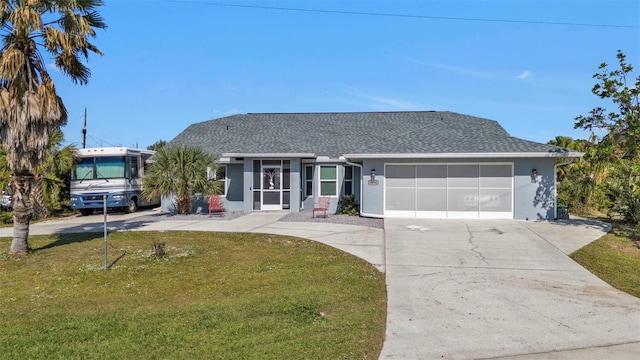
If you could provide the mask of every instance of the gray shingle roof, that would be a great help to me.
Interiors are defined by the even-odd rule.
[[[445,111],[427,111],[423,112],[369,112],[347,113],[255,113],[235,115],[193,124],[173,139],[170,144],[198,145],[217,157],[224,153],[308,153],[336,158],[344,154],[350,154],[469,153],[501,153],[556,152],[561,148],[511,137],[496,121]]]

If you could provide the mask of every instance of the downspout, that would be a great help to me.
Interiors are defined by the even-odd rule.
[[[376,218],[380,218],[384,217],[378,214],[371,214],[365,213],[361,210],[364,208],[363,201],[363,175],[364,177],[363,169],[363,165],[355,163],[350,162],[344,158],[343,158],[346,164],[351,166],[355,166],[359,168],[360,168],[360,216],[371,217]]]
[[[570,158],[569,160],[564,162],[560,163],[554,165],[554,210],[555,218],[557,221],[558,217],[558,210],[557,189],[557,167],[567,165],[571,163],[576,159],[574,158]]]

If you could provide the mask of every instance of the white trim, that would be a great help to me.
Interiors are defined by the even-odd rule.
[[[302,202],[308,197],[313,197],[314,195],[313,183],[315,170],[315,165],[313,164],[302,164],[303,173],[302,179],[303,185],[302,183],[303,189],[302,198]],[[311,174],[311,178],[307,178],[307,168],[311,168],[312,169]],[[310,185],[311,193],[312,194],[307,194],[307,190],[310,188],[307,186],[307,182],[311,182],[311,187]]]
[[[236,158],[241,157],[245,157],[257,159],[268,158],[288,159],[291,158],[314,158],[316,157],[314,153],[222,153],[222,157]]]
[[[345,186],[342,186],[341,196],[342,195],[347,196],[352,194],[355,195],[354,187],[355,179],[355,171],[354,166],[350,165],[346,165],[342,166],[343,174],[342,178],[342,182]],[[351,183],[351,194],[346,194],[345,192],[346,184],[347,182]],[[346,171],[347,167],[351,168],[351,178],[349,179],[346,178]]]
[[[385,215],[364,213],[363,210],[364,207],[363,202],[363,165],[361,164],[353,163],[345,160],[345,164],[349,165],[353,167],[358,167],[359,169],[359,200],[359,208],[360,216],[365,216],[379,218],[384,218],[384,216]]]
[[[280,161],[280,165],[264,165],[261,161],[261,189],[260,191],[261,211],[279,210],[283,210],[283,171],[283,164],[281,159]],[[264,184],[265,168],[269,168],[278,169],[278,182],[279,180],[278,188],[272,190],[268,189],[264,189]],[[265,204],[264,201],[264,196],[265,192],[270,193],[279,193],[279,205]]]
[[[219,179],[217,180],[222,180],[224,188],[223,189],[223,195],[221,196],[225,197],[227,196],[229,180],[228,175],[228,169],[227,165],[218,165],[218,169],[217,169],[215,174],[214,175],[214,179],[218,178],[217,177],[217,173],[219,172],[220,168],[224,168],[224,179]]]
[[[325,196],[334,197],[338,197],[339,195],[338,179],[339,179],[338,169],[338,165],[317,165],[318,169],[317,173],[318,187],[317,197]],[[321,179],[321,167],[333,167],[335,170],[335,179]],[[333,195],[322,194],[322,181],[327,182],[335,182],[335,191]]]
[[[315,159],[315,163],[339,163],[341,164],[346,162],[347,161],[343,158],[335,158],[335,159],[328,157],[321,156]]]
[[[421,158],[430,159],[435,159],[439,158],[448,159],[486,158],[575,158],[582,157],[585,153],[570,151],[565,153],[541,152],[533,152],[529,153],[525,152],[495,153],[391,153],[369,154],[344,154],[344,158],[361,159],[417,159]]]

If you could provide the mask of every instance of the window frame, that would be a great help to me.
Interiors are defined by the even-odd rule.
[[[318,184],[319,190],[318,192],[319,196],[327,196],[336,197],[339,195],[338,180],[338,165],[320,165],[318,173]],[[330,168],[333,167],[335,171],[335,178],[331,179],[322,179],[322,168]],[[334,194],[324,194],[322,191],[322,183],[333,183],[335,188]]]
[[[315,169],[315,165],[313,164],[305,164],[304,167],[304,178],[303,182],[304,186],[304,191],[303,193],[305,198],[308,197],[313,197],[314,193],[313,185]],[[308,176],[307,169],[311,169],[311,176]]]
[[[220,163],[217,167],[215,175],[215,180],[219,180],[223,183],[222,193],[220,196],[226,197],[227,196],[228,186],[228,179],[227,175],[228,169],[227,165],[220,165]],[[220,175],[223,171],[225,177],[220,177]],[[221,171],[221,169],[225,170]]]
[[[345,185],[344,187],[343,185],[343,195],[348,196],[355,194],[354,187],[354,175],[355,167],[350,165],[346,165],[348,166],[344,166],[344,172],[343,181]],[[346,193],[346,184],[350,182],[351,189],[350,193]],[[351,173],[351,177],[349,179],[347,176],[347,169],[349,168]]]

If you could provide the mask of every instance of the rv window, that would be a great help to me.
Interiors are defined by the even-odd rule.
[[[72,172],[72,180],[76,180],[93,179],[94,177],[93,170],[94,172],[94,158],[81,158],[77,164]]]
[[[96,178],[104,179],[117,178],[123,178],[125,174],[125,161],[124,157],[96,157]]]

